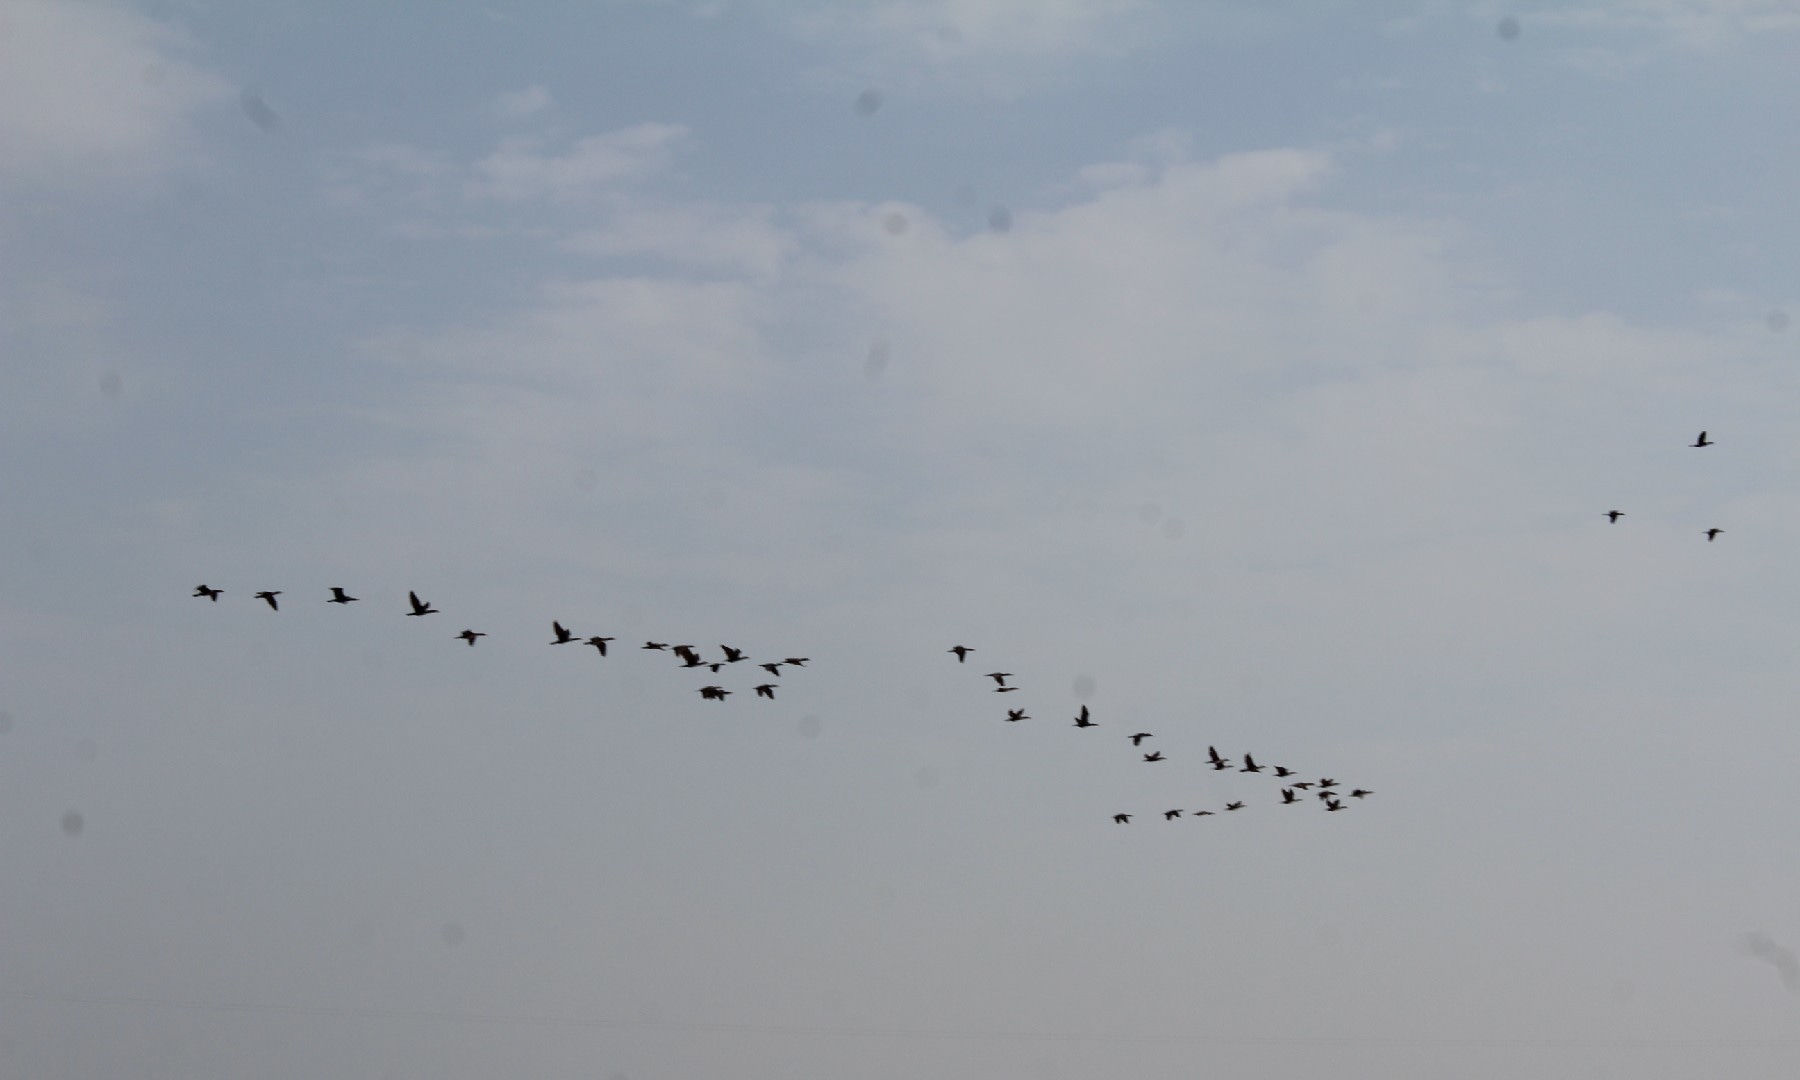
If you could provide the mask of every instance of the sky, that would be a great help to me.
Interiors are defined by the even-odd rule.
[[[620,0],[604,3],[0,0],[0,725],[0,1074],[46,1078],[866,1078],[1680,1078],[1790,1078],[1800,1061],[1797,656],[1800,533],[1799,220],[1800,5],[1784,0],[1156,2],[1152,0]],[[1208,749],[1373,791],[1335,813],[1269,775],[1210,769]],[[643,641],[743,648],[751,661],[697,674]],[[551,647],[553,619],[611,649]],[[441,610],[408,619],[409,590]]]

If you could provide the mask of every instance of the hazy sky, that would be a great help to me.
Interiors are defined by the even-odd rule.
[[[1799,397],[1800,4],[1787,0],[1194,3],[1087,0],[460,2],[0,0],[0,1022],[0,1075],[39,1078],[859,1078],[1783,1079],[1800,1069],[1800,643]],[[1206,746],[1375,790],[1342,813],[1278,805],[1278,781],[1206,768]],[[759,701],[748,664],[700,679],[644,639],[812,659]],[[549,646],[551,621],[616,638],[611,655]],[[443,610],[406,619],[408,589]]]

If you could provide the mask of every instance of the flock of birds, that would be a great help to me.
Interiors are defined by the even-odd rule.
[[[1692,448],[1705,448],[1715,445],[1714,441],[1709,439],[1707,430],[1701,430],[1694,443],[1688,444]],[[1717,536],[1722,534],[1726,530],[1716,527],[1712,527],[1703,531],[1708,542],[1714,542]],[[1626,516],[1625,512],[1614,509],[1608,511],[1603,514],[1612,524],[1616,524],[1620,517]]]
[[[1208,746],[1208,762],[1213,770],[1267,775],[1282,782],[1280,805],[1297,805],[1303,802],[1302,792],[1316,798],[1329,813],[1346,809],[1345,796],[1361,800],[1375,792],[1358,787],[1343,793],[1339,780],[1331,777],[1294,781],[1287,780],[1299,774],[1285,766],[1258,764],[1251,753],[1244,753],[1241,765],[1234,769],[1234,759],[1220,754],[1216,747]],[[1154,733],[1139,731],[1126,735],[1132,747],[1140,751],[1142,763],[1161,763],[1170,760],[1161,750],[1142,751],[1144,741],[1155,737]],[[1015,676],[1007,671],[991,671],[983,676],[993,680],[995,693],[1014,693],[1022,688],[1007,681]],[[1164,821],[1175,821],[1185,816],[1198,817],[1215,816],[1215,810],[1175,808],[1161,811]],[[1100,728],[1087,705],[1082,704],[1074,717],[1073,726],[1080,729]],[[1032,719],[1023,708],[1008,708],[1004,721],[1016,723]],[[946,651],[956,656],[958,663],[965,663],[975,649],[957,644]],[[1235,812],[1245,808],[1245,800],[1224,802],[1223,812]],[[1111,818],[1115,824],[1129,824],[1134,816],[1130,813],[1114,813]]]
[[[667,652],[681,660],[683,669],[705,668],[714,675],[734,664],[751,659],[743,649],[721,644],[723,660],[704,659],[696,646],[646,640],[640,649]],[[608,643],[618,640],[613,636],[593,635],[582,637],[553,619],[551,645],[582,644],[594,647],[602,658],[608,656]],[[805,667],[810,657],[788,656],[779,661],[760,662],[756,665],[772,678],[779,677],[782,667]],[[441,612],[419,596],[415,591],[409,591],[407,617],[420,617]],[[698,689],[702,699],[722,701],[735,692],[718,685],[706,685]],[[361,598],[349,595],[343,587],[332,586],[324,602],[342,605],[357,602]],[[264,601],[271,610],[279,611],[282,590],[264,590],[253,593],[254,598]],[[202,583],[195,588],[192,597],[216,602],[225,591]],[[755,696],[772,700],[780,683],[764,682],[753,687]],[[478,639],[489,635],[470,629],[465,629],[453,636],[473,648]]]

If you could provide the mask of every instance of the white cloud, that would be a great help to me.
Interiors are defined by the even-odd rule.
[[[48,184],[142,174],[166,169],[194,150],[189,118],[195,110],[228,98],[231,89],[220,79],[181,57],[190,44],[172,27],[112,3],[70,3],[53,0],[9,0],[0,7],[0,147],[0,176],[19,182]]]
[[[542,138],[522,137],[505,140],[494,153],[474,164],[470,192],[479,196],[508,200],[579,197],[616,183],[658,173],[667,168],[674,149],[686,136],[686,128],[676,125],[645,123],[611,132],[579,138],[563,154],[545,150]]]

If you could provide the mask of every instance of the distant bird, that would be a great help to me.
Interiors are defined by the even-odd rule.
[[[1017,722],[1029,718],[1025,713],[1025,709],[1013,709],[1009,710],[1006,719],[1010,722]]]
[[[689,653],[682,655],[683,665],[686,668],[692,668],[704,666],[709,666],[696,655]]]
[[[410,616],[422,616],[433,613],[438,613],[438,609],[430,606],[427,602],[420,599],[415,592],[409,591],[409,599],[412,610],[406,614]]]
[[[1724,530],[1714,527],[1705,531],[1705,535],[1707,536],[1708,542],[1713,542],[1717,535],[1721,534]]]
[[[1358,788],[1353,790],[1350,794],[1353,797],[1360,799],[1374,793],[1372,790],[1367,790]]]
[[[1622,511],[1612,510],[1605,513],[1604,516],[1608,517],[1610,523],[1616,523],[1619,518],[1625,515]]]
[[[1244,756],[1244,766],[1238,771],[1250,773],[1254,773],[1262,771],[1264,767],[1254,763],[1253,757],[1247,752]]]
[[[966,657],[968,653],[976,651],[972,648],[958,645],[946,651],[956,655],[960,663],[966,662]]]
[[[1118,824],[1128,824],[1131,818],[1130,814],[1120,813],[1122,814],[1115,814],[1113,817],[1114,822]]]
[[[1284,788],[1282,792],[1283,798],[1283,804],[1292,804],[1298,801],[1296,794],[1292,788]]]
[[[466,629],[459,634],[454,636],[460,639],[465,640],[469,646],[474,647],[477,638],[488,635],[482,632],[476,632],[470,629]]]
[[[1208,749],[1209,759],[1216,769],[1229,766],[1230,759],[1222,757],[1216,750],[1217,749],[1209,745]]]
[[[1327,801],[1326,806],[1327,812],[1341,811],[1345,807],[1338,801],[1334,799]]]
[[[704,699],[718,700],[723,701],[731,692],[721,687],[715,686],[708,686],[700,688],[699,692]]]
[[[770,684],[766,683],[758,685],[754,688],[757,696],[774,700],[774,690],[777,684]]]
[[[726,662],[731,663],[738,662],[746,658],[743,650],[724,645],[720,646],[726,656]]]
[[[217,599],[225,590],[210,588],[204,584],[200,584],[192,595],[194,598],[204,597],[216,603]]]
[[[1134,746],[1141,746],[1142,740],[1153,737],[1152,733],[1141,732],[1133,734],[1129,737]]]
[[[1006,680],[1013,673],[997,672],[988,673],[986,677],[992,678],[996,681],[997,685],[1004,686]]]
[[[596,648],[603,657],[607,655],[607,643],[616,639],[610,637],[597,635],[588,637],[583,643],[588,644]]]
[[[779,676],[779,669],[781,665],[779,662],[771,662],[758,665],[767,672],[772,676]]]
[[[1231,768],[1231,763],[1229,759],[1220,759],[1212,763],[1213,771],[1229,771]]]
[[[780,662],[783,664],[799,667],[804,666],[810,658],[804,657],[789,657]]]
[[[1090,718],[1090,713],[1088,707],[1083,704],[1074,722],[1074,726],[1081,728],[1087,728],[1097,726]]]
[[[1161,752],[1157,751],[1143,756],[1144,762],[1158,762],[1166,760]]]
[[[648,641],[640,648],[646,650],[664,650],[668,649],[668,644]]]
[[[1713,445],[1715,444],[1708,438],[1707,432],[1703,429],[1700,433],[1695,443],[1690,445],[1695,448],[1701,448]]]
[[[1184,811],[1179,809],[1164,811],[1165,820],[1171,821],[1181,817]]]
[[[348,596],[342,588],[338,587],[329,587],[333,596],[326,601],[330,603],[345,604],[352,602],[356,602],[358,598],[352,596]]]
[[[1203,810],[1194,811],[1192,816],[1198,817],[1201,816],[1214,816],[1214,812]]]
[[[1226,803],[1225,810],[1230,811],[1234,811],[1242,809],[1245,804],[1241,801]]]
[[[1287,768],[1282,766],[1275,766],[1273,775],[1278,778],[1290,776],[1295,774],[1293,770]]]
[[[1330,801],[1335,797],[1337,793],[1327,790],[1321,790],[1316,793],[1316,797],[1323,801]]]
[[[725,666],[725,662],[710,662],[703,665],[708,667],[712,673],[717,673]]]
[[[1011,692],[1015,692],[1021,688],[1014,686],[997,686],[994,692],[1002,693]]]
[[[1328,778],[1321,778],[1318,782],[1318,786],[1322,789],[1330,788],[1338,785],[1339,782],[1334,779]]]
[[[553,621],[553,632],[555,637],[551,644],[561,644],[570,643],[575,640],[572,632],[566,628],[558,621]]]
[[[278,604],[275,598],[282,593],[279,589],[272,591],[262,591],[255,593],[255,597],[264,600],[272,610],[278,610]]]
[[[1315,786],[1312,782],[1299,782],[1292,785],[1294,788],[1302,790],[1307,790]]]
[[[699,655],[691,645],[677,644],[672,647],[673,654],[687,662],[688,666],[697,666],[702,662]]]

